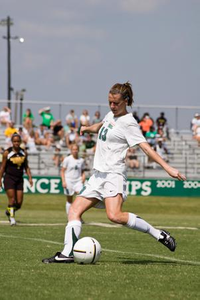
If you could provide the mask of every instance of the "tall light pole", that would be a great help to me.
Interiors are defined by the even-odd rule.
[[[13,22],[9,16],[8,15],[7,19],[4,19],[0,21],[0,25],[7,26],[7,36],[3,36],[3,38],[7,40],[7,93],[8,107],[11,108],[11,93],[12,89],[11,80],[11,42],[10,44],[11,39],[16,39],[23,43],[24,41],[24,39],[17,36],[13,37],[11,37],[10,32],[10,26],[13,25]]]
[[[22,126],[23,122],[23,106],[24,94],[26,91],[26,89],[21,89],[21,91],[19,93],[20,107],[20,123]]]

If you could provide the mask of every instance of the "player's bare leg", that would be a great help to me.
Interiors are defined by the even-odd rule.
[[[164,245],[171,251],[175,251],[176,245],[175,238],[171,237],[169,233],[164,230],[160,230],[155,228],[144,220],[142,219],[138,216],[132,213],[124,212],[122,212],[122,207],[123,201],[122,196],[123,195],[119,194],[117,196],[105,199],[106,211],[108,218],[113,222],[124,225],[129,228],[149,234]]]
[[[78,239],[81,232],[82,226],[81,217],[83,213],[98,203],[99,200],[95,199],[96,198],[89,199],[82,197],[78,196],[72,204],[69,211],[68,220],[69,220],[67,225],[66,226],[65,231],[64,244],[64,248],[62,252],[58,252],[52,257],[43,259],[42,262],[45,263],[69,263],[74,262],[73,255],[73,247],[76,242]]]
[[[5,212],[9,220],[11,226],[12,226],[16,225],[15,214],[15,190],[13,189],[10,189],[6,190],[6,192],[8,200],[8,206],[6,212]]]

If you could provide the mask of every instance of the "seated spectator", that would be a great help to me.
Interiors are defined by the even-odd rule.
[[[22,127],[19,127],[18,132],[19,136],[20,135],[22,143],[21,143],[20,147],[24,149],[25,149],[25,145],[28,137],[29,135],[29,134],[26,128]]]
[[[167,119],[165,118],[165,114],[166,113],[162,112],[160,113],[160,117],[158,117],[156,121],[157,129],[160,128],[162,128],[164,133],[168,140],[170,140],[169,131],[169,129],[167,123]]]
[[[84,142],[86,150],[86,153],[89,154],[94,154],[96,147],[96,143],[93,139],[93,135],[91,134],[87,134],[84,138]]]
[[[200,114],[196,113],[194,116],[194,117],[191,122],[191,128],[193,135],[196,135],[196,129],[199,125],[200,127]]]
[[[164,160],[167,162],[169,162],[169,160],[167,154],[169,154],[167,149],[164,144],[162,138],[158,139],[158,140],[155,146],[154,145],[154,149],[163,159]]]
[[[79,148],[79,157],[85,158],[87,154],[86,153],[86,146],[84,142],[81,142]]]
[[[61,151],[61,146],[58,144],[56,144],[55,150],[53,158],[52,158],[56,167],[59,167],[61,164],[64,158],[62,154],[60,153]]]
[[[149,113],[145,113],[142,118],[140,122],[139,123],[141,129],[144,136],[146,136],[146,133],[151,130],[150,129],[150,128],[154,123],[153,119],[150,117]]]
[[[199,146],[200,146],[200,125],[196,125],[194,132],[194,136],[193,136],[196,141],[197,141]]]
[[[26,147],[29,153],[37,152],[37,150],[35,142],[35,133],[33,129],[32,129],[29,134],[26,140]]]
[[[137,111],[134,111],[133,114],[133,116],[138,123],[140,122],[139,115],[138,117]]]
[[[54,121],[54,118],[51,112],[50,113],[51,109],[50,107],[45,107],[41,109],[37,112],[42,116],[42,125],[48,128],[49,130]]]
[[[52,130],[53,136],[54,141],[58,141],[63,139],[64,137],[64,129],[62,125],[62,121],[60,120],[58,120],[54,122],[52,126]]]
[[[78,129],[78,119],[76,115],[75,114],[74,110],[72,108],[68,114],[67,114],[65,119],[66,121],[66,125],[70,128],[72,127]]]
[[[8,127],[9,125],[10,120],[11,122],[11,112],[10,108],[6,107],[5,106],[2,110],[1,112],[0,110],[0,125]]]
[[[70,132],[66,134],[65,138],[66,142],[66,147],[67,145],[68,149],[71,149],[71,145],[75,144],[79,144],[80,138],[78,133],[76,129],[72,127],[71,126]]]
[[[23,125],[28,131],[33,128],[33,125],[34,117],[31,111],[32,110],[28,108],[24,114],[23,115]]]
[[[87,109],[83,110],[82,115],[80,117],[80,126],[89,126],[90,124],[90,117],[87,110],[85,110]]]
[[[161,112],[160,115],[156,120],[157,129],[158,128],[162,128],[163,129],[167,124],[167,119],[165,117],[165,113],[163,112]]]
[[[126,163],[129,168],[134,169],[139,169],[140,164],[138,158],[137,154],[136,153],[136,149],[134,148],[129,148],[126,155]]]
[[[156,142],[157,144],[160,139],[160,141],[162,140],[163,147],[164,146],[167,150],[169,155],[169,151],[168,151],[166,143],[167,137],[163,129],[161,127],[159,128],[158,128],[156,136]]]
[[[6,141],[6,148],[11,147],[12,145],[11,138],[14,133],[18,133],[18,129],[13,126],[15,125],[13,121],[11,121],[7,124],[9,124],[7,128],[5,129],[4,134],[6,138],[5,143]]]
[[[151,126],[149,131],[146,133],[146,137],[147,141],[150,145],[152,147],[155,145],[157,132],[154,127],[155,126]]]
[[[100,111],[96,111],[92,119],[92,124],[100,123],[102,120],[100,115]]]
[[[36,129],[35,134],[35,144],[38,145],[45,145],[47,150],[48,149],[49,149],[53,141],[51,137],[50,132],[45,128],[47,127],[41,124],[39,127],[39,128]]]

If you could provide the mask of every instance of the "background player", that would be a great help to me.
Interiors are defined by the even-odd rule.
[[[21,138],[19,134],[15,133],[11,137],[12,146],[4,151],[2,163],[0,171],[0,189],[2,186],[2,178],[4,175],[4,188],[6,192],[8,200],[8,206],[6,211],[6,215],[8,216],[11,226],[16,224],[15,215],[15,211],[21,208],[23,200],[23,174],[25,170],[29,178],[30,187],[32,184],[32,178],[30,169],[28,165],[28,156],[26,151],[20,147],[21,142]]]
[[[79,157],[78,155],[79,149],[78,145],[74,144],[71,147],[71,155],[70,155],[66,157],[65,158],[62,163],[61,174],[62,185],[64,189],[64,192],[66,196],[66,211],[67,215],[68,215],[70,207],[72,203],[74,194],[78,194],[83,188],[83,185],[85,181],[84,163],[84,159]]]

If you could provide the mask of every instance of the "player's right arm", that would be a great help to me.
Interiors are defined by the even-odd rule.
[[[5,171],[6,163],[7,161],[8,151],[5,151],[3,154],[2,165],[1,163],[0,174],[0,189],[2,186],[2,178]]]
[[[85,133],[98,133],[100,128],[102,127],[103,123],[104,122],[99,122],[101,123],[97,123],[90,126],[81,126],[80,133],[80,135],[83,135]]]

